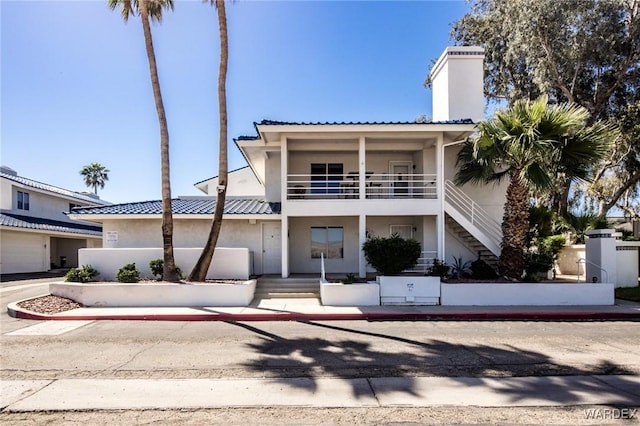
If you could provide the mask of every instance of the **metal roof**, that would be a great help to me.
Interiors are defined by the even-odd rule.
[[[111,204],[107,201],[102,200],[93,197],[47,184],[23,177],[0,172],[1,177],[21,184],[30,187],[37,189],[51,192],[76,199],[87,203],[103,205]]]
[[[13,214],[3,211],[0,215],[0,226],[4,226],[13,228],[17,228],[48,231],[53,232],[61,232],[100,236],[102,235],[102,227],[99,225],[93,225],[67,222],[40,218]]]
[[[135,202],[96,207],[75,208],[69,213],[81,215],[128,215],[147,214],[158,215],[162,214],[162,204],[161,200],[152,200],[154,201]],[[236,199],[230,198],[226,199],[224,213],[230,215],[267,215],[280,214],[280,203],[270,203],[262,199]],[[172,200],[172,210],[174,214],[211,215],[214,213],[216,199],[212,197],[185,197]]]
[[[410,125],[423,124],[446,125],[475,124],[471,119],[462,119],[442,121],[430,121],[422,123],[414,121],[409,121],[365,122],[294,122],[271,120],[266,120],[266,119],[259,122],[254,122],[254,126],[263,125],[316,125],[321,126],[344,125]]]

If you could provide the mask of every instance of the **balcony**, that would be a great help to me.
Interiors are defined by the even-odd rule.
[[[384,172],[366,172],[364,176],[360,176],[357,172],[350,172],[346,174],[289,174],[287,181],[287,199],[294,200],[343,199],[347,200],[370,199],[437,199],[436,174],[424,174],[404,173],[392,174]],[[364,198],[360,193],[360,182],[364,177]]]

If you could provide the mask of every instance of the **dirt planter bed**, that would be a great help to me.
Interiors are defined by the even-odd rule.
[[[254,297],[256,280],[247,280],[236,283],[140,283],[133,284],[117,283],[50,283],[49,290],[52,295],[68,298],[89,307],[193,307],[212,306],[221,307],[248,306]]]

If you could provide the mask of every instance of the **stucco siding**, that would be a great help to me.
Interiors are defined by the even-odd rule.
[[[476,185],[472,184],[467,184],[459,187],[465,194],[471,198],[494,218],[497,222],[501,223],[504,210],[504,205],[506,201],[506,191],[508,183],[505,179],[499,184]],[[458,145],[445,148],[445,158],[444,162],[445,170],[445,179],[454,181],[456,170],[456,162],[457,154],[460,148]]]
[[[326,271],[332,273],[357,273],[359,266],[359,250],[358,218],[354,217],[311,218],[303,218],[295,217],[289,219],[290,273],[320,273],[320,259],[311,259],[311,227],[332,226],[343,227],[344,236],[343,245],[343,259],[325,259]]]

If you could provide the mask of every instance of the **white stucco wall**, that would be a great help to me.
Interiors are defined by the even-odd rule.
[[[486,211],[499,223],[502,221],[504,210],[504,205],[506,201],[506,191],[508,183],[506,180],[496,185],[492,183],[485,185],[481,185],[467,184],[459,188]],[[459,144],[445,148],[445,157],[444,161],[445,171],[445,179],[454,181],[456,170],[456,157],[460,148]]]
[[[237,196],[250,196],[261,197],[265,195],[265,189],[253,172],[250,167],[247,167],[230,172],[228,175],[228,185],[226,195],[230,197]],[[217,196],[217,187],[219,179],[216,177],[205,182],[207,195],[213,196]],[[199,187],[203,186],[201,183]]]
[[[281,201],[281,157],[280,153],[270,152],[265,164],[265,170],[266,200],[272,202],[277,202]]]
[[[479,47],[463,46],[448,47],[436,63],[431,71],[433,80],[432,84],[433,120],[437,121],[469,118],[475,121],[483,120],[484,110],[483,49]],[[455,54],[447,54],[451,51]]]
[[[161,219],[121,219],[119,220],[105,220],[103,227],[103,248],[149,248],[162,247]],[[253,266],[255,273],[261,273],[262,269],[262,233],[261,220],[252,223],[248,220],[236,219],[238,220],[225,220],[221,230],[217,246],[231,248],[245,248],[254,253]],[[174,219],[174,247],[181,248],[203,247],[209,232],[211,221],[203,219]],[[108,234],[115,231],[118,235],[118,241],[108,241]]]
[[[79,250],[78,258],[81,265],[90,265],[101,273],[97,280],[111,281],[116,280],[118,270],[126,264],[135,263],[142,277],[153,277],[148,263],[152,260],[163,258],[163,248],[102,248],[100,249],[83,249]],[[245,248],[233,248],[217,247],[207,274],[207,279],[248,279],[251,273],[251,258],[249,250]],[[181,268],[184,274],[188,275],[197,261],[202,251],[198,248],[175,248],[174,253],[176,265]]]

